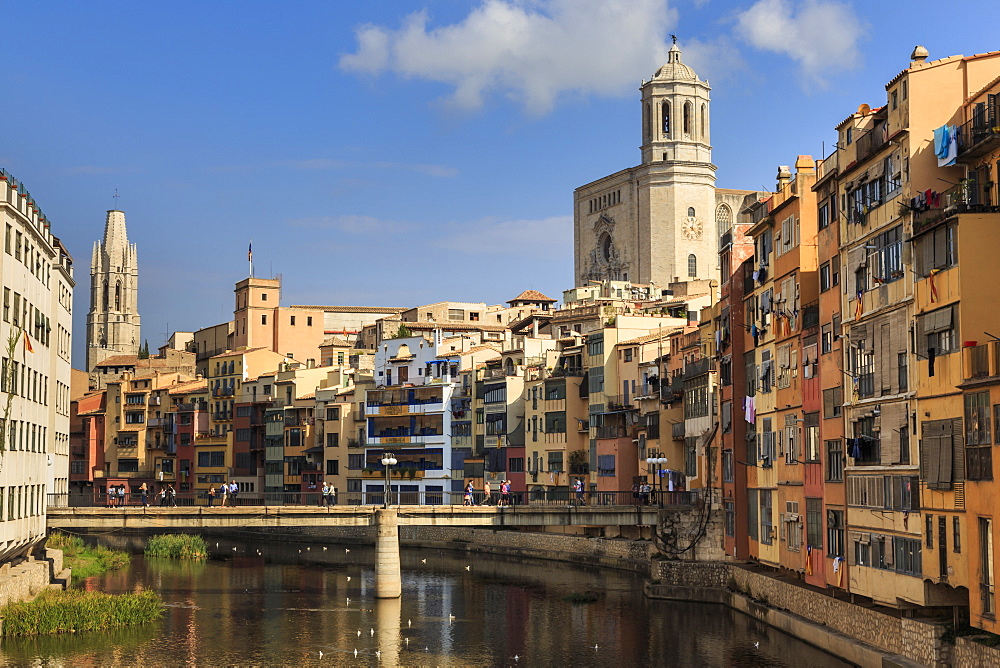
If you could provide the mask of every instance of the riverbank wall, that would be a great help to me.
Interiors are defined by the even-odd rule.
[[[15,602],[30,600],[47,588],[65,589],[70,584],[70,570],[63,567],[63,554],[61,550],[44,548],[15,563],[6,563],[0,566],[0,607]]]

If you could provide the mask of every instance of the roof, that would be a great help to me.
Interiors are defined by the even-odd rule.
[[[479,346],[475,346],[465,351],[454,351],[438,354],[437,357],[440,358],[456,357],[465,355],[469,355],[483,351],[491,351],[496,353],[499,355],[501,351],[497,347],[486,345],[481,345]]]
[[[669,337],[669,335],[684,328],[680,326],[674,326],[676,327],[662,328],[658,329],[656,332],[628,340],[619,342],[617,346],[628,345],[632,345],[650,342]]]
[[[168,394],[185,394],[209,389],[208,388],[208,381],[203,379],[176,384],[175,386],[168,388]]]
[[[335,312],[362,313],[400,313],[410,309],[408,307],[386,307],[364,306],[329,306],[307,305],[294,305],[289,308]]]
[[[240,355],[261,350],[269,350],[265,347],[255,347],[257,348],[252,348],[240,350],[233,350],[227,351],[211,357],[208,359],[213,359],[232,356],[235,355]]]
[[[476,323],[453,322],[409,321],[399,321],[393,320],[394,323],[405,324],[406,327],[411,330],[415,329],[430,330],[440,329],[444,331],[505,331],[507,328],[501,325],[488,325]]]
[[[653,76],[653,79],[666,80],[697,80],[697,76],[692,68],[682,63],[681,58],[681,51],[675,42],[671,47],[668,54],[668,63],[660,67]]]
[[[171,368],[192,366],[193,365],[180,360],[174,361],[158,357],[152,357],[145,359],[140,359],[134,355],[118,355],[107,358],[94,366],[95,368],[120,367],[155,368]]]
[[[351,347],[353,345],[341,338],[336,336],[329,336],[322,342],[321,346]]]
[[[554,303],[558,300],[553,299],[538,291],[529,289],[523,292],[512,300],[507,301],[508,305],[518,301],[545,302],[550,303]]]

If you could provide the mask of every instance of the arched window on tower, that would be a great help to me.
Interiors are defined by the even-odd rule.
[[[689,207],[687,211],[687,216],[690,217],[696,217],[696,212],[694,207]]]
[[[729,230],[731,226],[732,215],[731,210],[726,204],[720,204],[717,209],[716,216],[717,229],[720,234],[723,234]]]
[[[650,134],[651,130],[650,111],[650,106],[648,102],[643,105],[643,142],[648,143],[651,138]]]
[[[121,311],[121,283],[120,281],[116,284],[115,299],[115,306],[114,311]]]
[[[683,128],[682,128],[685,138],[690,138],[692,132],[693,114],[692,104],[689,101],[684,103],[683,112]]]
[[[700,110],[700,139],[704,142],[707,138],[707,106],[703,103]]]
[[[688,257],[688,276],[692,278],[697,277],[697,259],[695,254],[690,254]]]
[[[670,138],[670,104],[667,100],[662,103],[661,124],[662,132],[664,138]]]
[[[102,310],[107,312],[109,305],[109,286],[106,280],[103,285],[102,303],[103,305]]]

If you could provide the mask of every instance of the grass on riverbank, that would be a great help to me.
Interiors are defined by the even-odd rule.
[[[59,591],[46,589],[35,600],[10,604],[0,609],[2,620],[2,633],[3,637],[67,633],[142,625],[157,619],[164,613],[162,600],[158,594],[148,590],[125,594],[113,595],[100,592],[77,590]]]
[[[74,536],[59,532],[54,532],[49,536],[46,545],[52,548],[62,550],[64,559],[64,565],[72,569],[73,577],[78,578],[84,578],[100,574],[110,570],[117,570],[127,567],[131,561],[130,553],[110,549],[103,546],[87,546],[79,536]]]
[[[197,536],[185,534],[160,534],[152,537],[147,544],[144,552],[147,557],[160,557],[176,559],[184,559],[203,560],[207,558],[207,544],[201,536]]]

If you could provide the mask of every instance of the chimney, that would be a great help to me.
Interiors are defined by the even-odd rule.
[[[789,166],[779,166],[776,179],[777,183],[776,188],[777,191],[781,191],[783,187],[791,181],[791,172]]]
[[[921,65],[926,61],[929,56],[928,50],[923,45],[916,45],[913,50],[910,57],[911,63],[911,67],[917,65]]]

